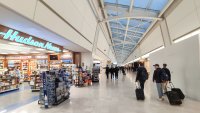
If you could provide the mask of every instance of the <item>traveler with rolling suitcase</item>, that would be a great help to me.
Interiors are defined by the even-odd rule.
[[[163,82],[162,86],[163,84],[163,87],[164,95],[167,91],[167,85],[170,81],[171,83],[171,75],[170,71],[167,67],[167,64],[163,64],[163,68],[162,69],[166,75],[164,76],[166,76],[165,79],[167,79]]]
[[[148,74],[146,68],[145,68],[143,63],[138,64],[140,65],[138,69],[137,68],[136,82],[139,82],[142,90],[144,90],[144,84],[145,82],[148,78]]]
[[[137,100],[144,100],[145,98],[143,89],[141,89],[140,83],[136,82],[136,87],[135,92]]]
[[[162,82],[162,70],[159,66],[159,64],[152,65],[156,68],[155,69],[153,75],[153,82],[156,82],[157,89],[159,98],[159,100],[163,101],[164,100],[163,95]]]

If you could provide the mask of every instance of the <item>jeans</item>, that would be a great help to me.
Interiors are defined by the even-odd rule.
[[[163,94],[162,85],[162,83],[156,83],[158,94],[160,99],[161,97],[162,99]]]

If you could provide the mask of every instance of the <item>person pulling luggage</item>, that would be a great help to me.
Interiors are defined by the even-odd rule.
[[[156,67],[155,68],[153,75],[153,82],[156,82],[157,89],[159,98],[159,100],[163,100],[162,101],[164,100],[163,96],[162,83],[162,70],[159,66],[159,64],[156,64],[152,66]]]
[[[144,90],[144,86],[145,82],[148,78],[148,73],[146,69],[147,68],[145,68],[143,63],[141,63],[140,62],[139,67],[137,70],[136,80],[135,81],[140,83],[140,86],[142,90]]]
[[[171,75],[170,71],[167,67],[167,64],[163,64],[163,68],[161,69],[165,72],[163,73],[167,75],[164,76],[166,76],[165,80],[166,79],[163,83],[162,86],[163,84],[163,90],[165,95],[167,91],[167,86],[170,81],[171,83]]]

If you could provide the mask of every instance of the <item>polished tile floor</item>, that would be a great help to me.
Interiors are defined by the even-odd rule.
[[[36,101],[18,108],[10,112],[13,113],[199,113],[200,109],[200,102],[194,101],[189,99],[185,99],[185,100],[181,106],[171,106],[168,102],[166,97],[165,101],[160,101],[155,97],[158,95],[154,96],[150,96],[153,94],[151,90],[150,83],[147,82],[145,87],[146,87],[145,91],[146,99],[145,101],[137,101],[135,95],[134,91],[135,87],[134,78],[135,80],[135,76],[133,73],[129,73],[125,76],[124,76],[120,74],[119,80],[106,80],[105,75],[101,75],[101,78],[100,83],[94,83],[93,86],[85,87],[80,88],[74,87],[71,88],[71,95],[70,99],[59,105],[48,109],[45,109],[38,105]],[[153,88],[156,86],[152,86]]]

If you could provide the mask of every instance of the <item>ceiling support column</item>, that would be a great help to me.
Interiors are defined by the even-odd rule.
[[[171,45],[172,45],[172,43],[169,32],[168,26],[166,20],[167,19],[163,19],[160,24],[160,27],[162,35],[164,46],[167,47]]]

